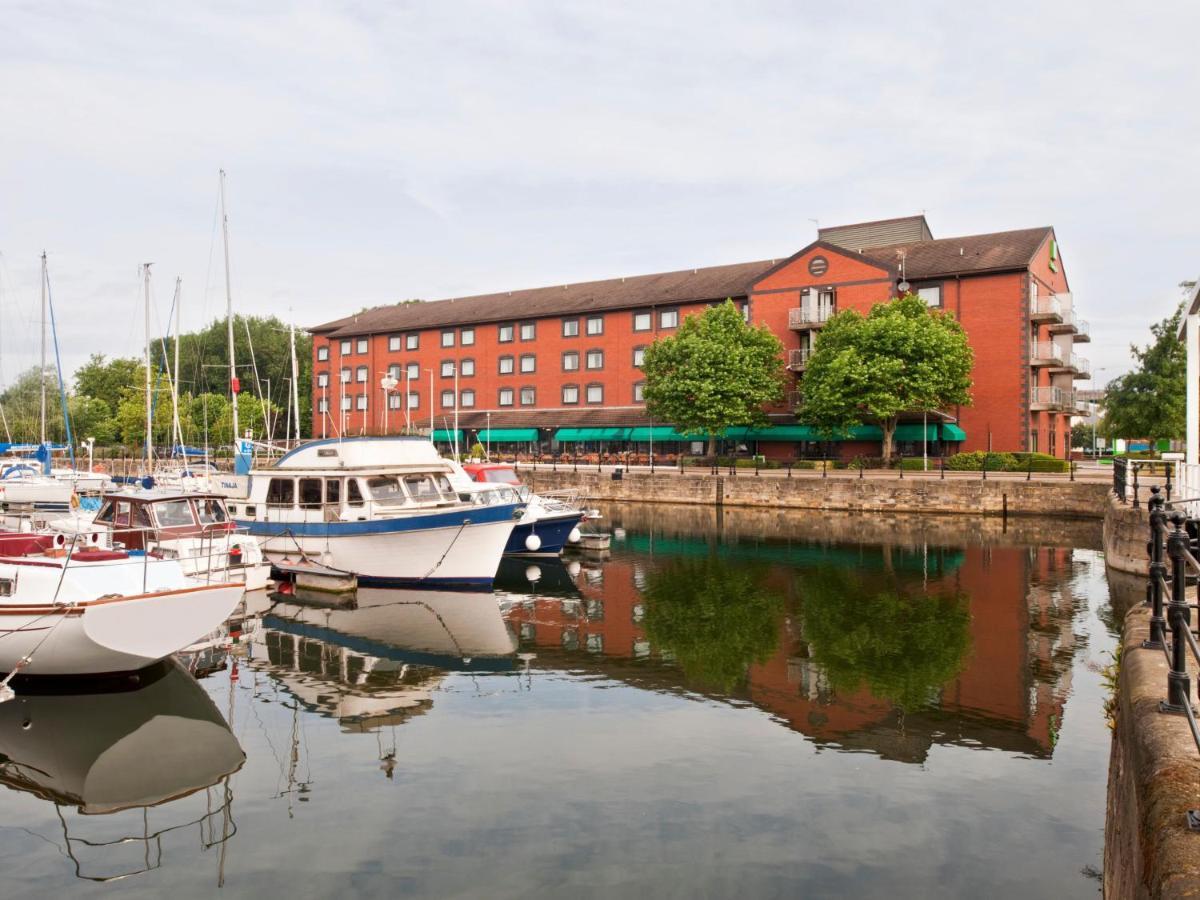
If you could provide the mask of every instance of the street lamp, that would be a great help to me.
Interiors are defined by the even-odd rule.
[[[1098,372],[1106,371],[1109,367],[1099,367],[1091,370],[1090,377],[1091,390],[1093,394],[1093,398],[1089,401],[1090,405],[1090,412],[1092,419],[1092,435],[1093,439],[1091,451],[1093,459],[1098,458],[1097,445],[1098,404],[1095,398],[1095,379]]]
[[[383,375],[380,382],[383,394],[383,431],[385,435],[388,433],[389,392],[395,388],[399,382],[388,372]]]

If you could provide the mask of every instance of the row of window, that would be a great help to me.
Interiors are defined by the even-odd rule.
[[[498,357],[498,373],[502,375],[514,374],[518,371],[523,374],[536,373],[536,354],[523,354],[519,358],[509,355]],[[605,369],[605,351],[601,349],[590,349],[581,358],[587,371],[595,371]],[[359,366],[353,373],[349,366],[340,370],[341,383],[365,383],[370,379],[368,366]],[[579,371],[581,360],[580,351],[563,351],[561,359],[561,369],[565,372]],[[463,378],[472,377],[476,374],[475,359],[468,358],[456,362],[459,368],[458,375]],[[456,361],[445,360],[440,363],[440,375],[444,378],[454,377]],[[408,363],[405,374],[409,380],[419,380],[421,371],[418,363]],[[640,368],[644,362],[645,347],[640,346],[633,349],[633,365]],[[401,364],[394,364],[388,367],[388,375],[398,381],[402,378]],[[317,373],[317,387],[322,388],[329,386],[329,373]]]
[[[568,317],[561,320],[562,337],[578,337],[582,332],[588,336],[604,335],[604,315],[594,315],[585,317]],[[496,326],[499,343],[510,343],[518,338],[523,342],[535,341],[537,334],[537,322],[505,323]],[[443,329],[440,333],[440,347],[445,348],[474,346],[476,336],[474,327],[464,327],[457,329]],[[388,336],[388,352],[399,352],[402,348],[410,351],[419,349],[420,333]],[[369,351],[369,338],[364,337],[355,339],[341,339],[340,352],[342,357],[356,353],[365,356]],[[633,332],[647,332],[653,329],[653,312],[639,311],[632,314]],[[660,330],[677,329],[680,319],[679,309],[658,310]],[[317,359],[326,362],[329,358],[329,345],[318,346]]]
[[[576,384],[568,384],[561,387],[561,402],[565,405],[579,404],[581,393],[587,404],[602,404],[604,400],[604,386],[600,384],[590,384],[583,386]],[[536,406],[536,389],[532,387],[522,387],[518,389],[500,388],[497,398],[499,407],[515,406],[518,399],[521,406]],[[369,394],[361,393],[354,396],[342,396],[340,408],[344,411],[365,411],[369,409]],[[459,392],[459,409],[473,409],[476,405],[476,391],[467,389]],[[445,389],[440,396],[440,404],[443,409],[454,409],[455,391]],[[388,409],[397,410],[402,409],[402,398],[400,394],[393,393],[388,396]],[[420,392],[413,391],[408,394],[408,410],[420,409]],[[644,402],[644,382],[633,384],[633,402]],[[323,398],[318,401],[318,412],[325,413],[329,411],[329,399]]]

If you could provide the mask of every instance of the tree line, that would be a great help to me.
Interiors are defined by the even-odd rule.
[[[75,443],[93,438],[98,446],[118,445],[139,449],[144,444],[146,425],[146,372],[143,360],[94,354],[75,373],[66,391],[66,407]],[[239,429],[250,430],[255,439],[287,437],[291,369],[288,325],[275,317],[237,316],[234,323],[235,351],[242,391],[238,399]],[[218,319],[200,331],[183,334],[179,339],[179,421],[185,445],[217,447],[232,444],[232,406],[230,402],[227,325]],[[46,434],[49,441],[64,442],[67,436],[58,376],[53,368],[41,373],[36,366],[24,371],[0,395],[5,438],[16,442],[37,441],[41,432],[41,380],[46,384]],[[172,386],[176,340],[169,338],[154,343],[151,350],[152,434],[156,447],[175,444]],[[310,336],[298,331],[295,335],[298,370],[301,436],[310,434],[312,360]]]

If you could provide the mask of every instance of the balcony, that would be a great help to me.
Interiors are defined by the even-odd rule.
[[[789,309],[789,329],[794,330],[804,330],[821,327],[827,320],[835,314],[836,310],[829,306],[805,306]]]
[[[1053,342],[1035,342],[1031,347],[1031,353],[1030,366],[1054,366],[1061,367],[1063,363],[1063,355],[1061,349]]]
[[[1091,401],[1080,399],[1077,393],[1074,402],[1074,414],[1079,416],[1090,417],[1093,413],[1093,404]]]
[[[1071,367],[1074,371],[1074,377],[1077,379],[1087,379],[1091,377],[1090,360],[1071,353],[1070,360]]]
[[[802,404],[802,394],[798,391],[788,391],[786,401],[786,406],[794,411],[795,410],[799,409]]]
[[[1062,321],[1062,311],[1060,301],[1054,296],[1031,298],[1030,305],[1030,321],[1037,323],[1056,323]]]
[[[1063,388],[1050,386],[1031,387],[1030,406],[1031,411],[1057,411],[1069,408],[1073,401],[1073,392]]]
[[[803,371],[807,366],[808,361],[812,353],[812,348],[790,349],[788,359],[787,368],[792,371]]]
[[[1050,321],[1048,324],[1048,331],[1053,334],[1068,333],[1072,333],[1077,330],[1076,319],[1072,310],[1065,310],[1061,314],[1060,321]]]
[[[1086,320],[1080,319],[1076,319],[1075,326],[1074,341],[1078,343],[1091,342],[1089,323]]]

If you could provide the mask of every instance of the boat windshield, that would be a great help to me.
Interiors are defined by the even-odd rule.
[[[202,525],[222,524],[226,522],[228,517],[224,502],[216,498],[208,498],[197,501],[197,509],[200,521]]]
[[[171,527],[190,526],[195,524],[192,514],[190,504],[186,499],[159,502],[155,504],[155,510],[159,523],[163,527]]]
[[[413,474],[403,476],[404,485],[413,500],[419,502],[440,502],[444,500],[457,500],[457,495],[450,484],[449,480],[443,475],[423,474]]]
[[[507,484],[516,485],[520,483],[515,471],[508,468],[500,468],[498,469],[487,469],[482,472],[483,476],[482,480],[488,483]]]
[[[403,504],[406,499],[405,495],[397,478],[393,476],[374,476],[366,479],[366,484],[372,500],[384,504]]]

